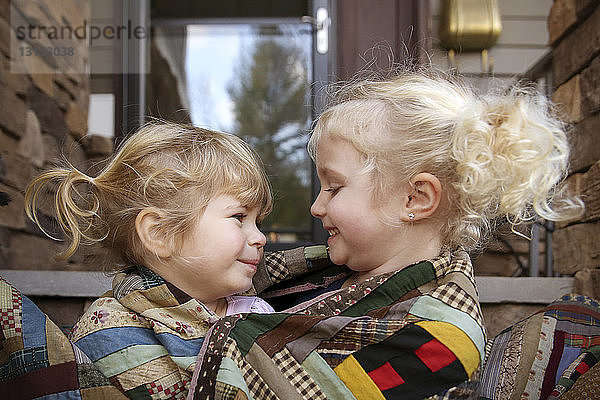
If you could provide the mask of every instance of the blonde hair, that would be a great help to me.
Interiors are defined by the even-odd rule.
[[[404,70],[391,79],[354,81],[337,88],[331,104],[318,119],[308,145],[312,159],[316,160],[318,142],[324,133],[349,141],[364,158],[364,172],[373,176],[373,201],[377,201],[420,172],[431,172],[442,182],[448,207],[442,222],[443,247],[454,248],[459,246],[471,251],[480,246],[495,221],[503,217],[507,218],[513,227],[534,217],[534,213],[547,220],[567,220],[581,215],[584,206],[579,198],[570,199],[557,192],[557,186],[567,174],[569,151],[565,125],[555,114],[548,100],[531,88],[516,86],[509,91],[479,95],[457,77],[430,68]]]
[[[94,244],[110,249],[116,264],[122,267],[134,264],[144,264],[150,255],[138,237],[135,227],[136,216],[143,208],[154,207],[162,211],[164,218],[161,230],[174,249],[179,238],[186,234],[212,198],[218,195],[232,195],[245,206],[259,208],[261,217],[266,216],[272,209],[271,191],[261,160],[248,145],[236,136],[187,125],[153,122],[144,126],[123,142],[116,153],[96,177],[89,176],[69,164],[48,170],[33,180],[27,188],[25,198],[27,215],[40,227],[36,206],[40,189],[52,183],[57,183],[54,208],[59,225],[70,240],[70,244],[57,258],[65,259],[72,255],[81,243]]]

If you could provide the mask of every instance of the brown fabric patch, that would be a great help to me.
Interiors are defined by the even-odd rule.
[[[43,368],[37,369],[28,373],[20,375],[13,379],[0,383],[0,391],[6,399],[29,399],[38,397],[49,394],[78,389],[76,362],[72,361],[63,364],[53,365]]]
[[[75,357],[71,343],[67,339],[59,328],[48,318],[46,318],[46,330],[47,348],[48,358],[50,365],[54,365],[66,362],[75,361]]]
[[[398,300],[388,306],[373,310],[368,312],[367,315],[371,317],[376,319],[380,319],[384,318],[391,308],[401,303],[416,297],[420,296],[422,293],[417,289],[413,289],[407,293]]]
[[[520,362],[522,346],[523,336],[525,329],[525,322],[518,324],[511,330],[509,338],[503,354],[502,361],[499,367],[498,378],[495,395],[498,400],[504,399],[508,399],[514,389],[516,377],[515,373]]]
[[[0,350],[0,364],[6,364],[9,360],[9,355],[24,348],[24,345],[22,336],[14,336],[9,338],[2,340],[2,347]]]
[[[299,248],[288,250],[284,252],[285,262],[288,271],[291,276],[297,276],[307,271],[306,260],[303,247],[299,247]]]
[[[533,362],[536,355],[539,343],[542,321],[543,323],[543,314],[536,314],[526,321],[525,328],[522,337],[522,341],[520,359],[517,369],[512,369],[512,372],[508,371],[514,376],[515,382],[511,399],[521,399],[521,395],[525,390]]]
[[[115,387],[111,386],[103,386],[101,387],[93,387],[89,388],[81,389],[80,390],[82,396],[82,400],[105,400],[124,399],[128,398]]]
[[[192,300],[192,297],[174,285],[166,281],[166,285],[169,290],[177,300],[180,304],[183,304],[190,300]]]
[[[600,363],[597,363],[585,373],[577,379],[571,389],[560,397],[561,400],[570,400],[593,399],[600,399]]]
[[[280,350],[288,343],[302,336],[308,331],[317,323],[326,317],[299,315],[291,315],[280,324],[265,334],[261,335],[257,338],[256,343],[271,357]]]
[[[176,366],[176,365],[169,355],[166,355],[129,369],[117,375],[120,384],[124,391],[130,390],[135,388],[142,384],[148,384],[156,381],[166,376],[165,371],[179,371],[181,381],[182,380],[189,380],[192,376]]]

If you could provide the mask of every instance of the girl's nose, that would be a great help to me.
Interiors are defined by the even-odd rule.
[[[322,192],[319,192],[319,194],[313,203],[310,209],[311,214],[315,217],[318,218],[322,218],[325,214],[325,204],[323,199]]]
[[[264,247],[266,243],[266,236],[260,231],[256,225],[252,228],[252,231],[248,237],[248,241],[249,245],[253,246],[256,245],[259,247]]]

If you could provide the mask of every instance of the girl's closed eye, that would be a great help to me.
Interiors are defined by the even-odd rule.
[[[329,192],[332,196],[336,194],[342,187],[343,186],[339,186],[335,187],[331,187],[323,190],[326,192]]]
[[[236,219],[240,222],[244,222],[243,221],[247,216],[246,214],[242,213],[237,213],[233,215],[232,214],[231,218],[235,218]]]

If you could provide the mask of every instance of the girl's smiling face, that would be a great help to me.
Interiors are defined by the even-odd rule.
[[[395,265],[395,257],[401,252],[407,251],[404,239],[405,229],[385,222],[383,216],[394,218],[400,214],[402,197],[399,192],[397,199],[391,198],[384,204],[374,204],[372,197],[371,175],[363,173],[363,162],[360,154],[348,141],[325,134],[320,139],[317,149],[316,165],[321,187],[319,194],[311,208],[311,214],[321,220],[324,227],[330,234],[328,241],[330,258],[336,264],[340,265],[344,264],[353,270],[362,272],[371,271],[382,273],[396,269],[400,265]]]
[[[259,263],[263,255],[263,248],[266,242],[265,235],[257,228],[261,218],[258,209],[245,206],[232,195],[220,195],[210,200],[203,212],[190,231],[185,236],[178,257],[187,261],[175,266],[166,265],[160,270],[156,272],[191,296],[205,303],[213,302],[224,297],[245,291],[250,288]]]

